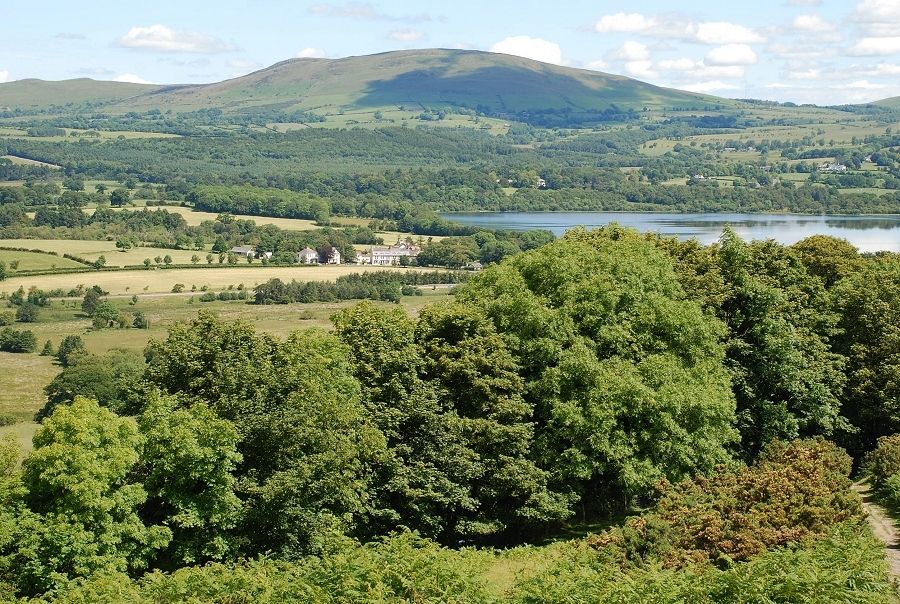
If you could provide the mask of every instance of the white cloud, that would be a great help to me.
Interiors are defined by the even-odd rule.
[[[887,88],[887,86],[880,84],[870,82],[867,80],[860,80],[852,82],[846,83],[834,87],[840,89],[846,88],[848,89],[865,90],[881,90]]]
[[[594,29],[599,33],[634,33],[643,32],[655,27],[655,21],[639,13],[630,13],[628,14],[620,12],[612,15],[606,15],[596,22]]]
[[[4,83],[12,81],[11,79],[9,70],[0,70],[0,83]]]
[[[624,63],[626,70],[633,76],[644,79],[652,79],[657,77],[658,73],[652,69],[652,61],[646,60],[637,60]]]
[[[817,15],[797,15],[793,21],[793,26],[797,31],[812,33],[822,33],[833,32],[837,30],[836,25],[823,19]]]
[[[862,74],[876,77],[881,76],[891,76],[900,75],[900,64],[880,63],[873,67],[857,69],[855,71]]]
[[[677,15],[649,16],[638,13],[620,13],[603,15],[594,25],[594,30],[599,33],[625,33],[638,34],[663,39],[671,39],[708,44],[752,44],[765,42],[765,36],[747,27],[729,22],[695,22]]]
[[[389,35],[389,38],[396,41],[407,42],[412,42],[424,38],[425,34],[424,32],[408,28],[391,31]]]
[[[728,22],[706,22],[697,24],[696,29],[696,40],[709,44],[751,44],[764,42],[765,38],[756,32],[746,27]]]
[[[236,59],[234,60],[228,61],[227,65],[232,69],[232,77],[237,77],[248,74],[261,68],[263,65],[255,61],[246,59]]]
[[[535,38],[524,36],[512,36],[494,44],[489,50],[492,52],[519,56],[543,62],[560,65],[565,63],[560,45],[540,38]]]
[[[587,63],[585,67],[588,69],[598,71],[603,71],[609,68],[609,63],[603,60],[599,59]]]
[[[821,70],[814,68],[802,71],[792,71],[788,73],[789,78],[797,80],[813,80],[820,79],[822,76]]]
[[[650,57],[650,52],[647,46],[641,43],[632,41],[626,41],[621,47],[612,54],[613,58],[626,61],[647,61]]]
[[[896,0],[862,0],[857,6],[852,19],[861,24],[868,35],[874,37],[889,37],[894,36],[900,27],[900,3]]]
[[[137,75],[130,73],[125,73],[116,77],[111,81],[118,82],[128,83],[143,84],[153,84]]]
[[[311,47],[307,47],[296,53],[295,58],[326,58],[327,56],[326,52],[323,49]]]
[[[127,34],[118,39],[117,45],[121,47],[164,52],[201,53],[218,53],[236,50],[234,45],[205,34],[189,31],[175,30],[161,24],[155,24],[148,27],[132,27]]]
[[[715,80],[709,81],[692,83],[679,86],[679,88],[690,92],[703,93],[708,93],[716,91],[738,90],[740,87],[733,84]]]
[[[707,54],[704,60],[706,64],[717,66],[752,65],[757,63],[757,55],[749,45],[743,44],[728,44],[711,49]]]
[[[851,54],[863,56],[882,56],[896,54],[900,53],[900,36],[892,36],[888,37],[868,37],[860,39],[850,50]]]
[[[655,67],[661,71],[680,72],[685,76],[689,76],[693,80],[700,78],[716,79],[719,78],[743,78],[745,74],[745,67],[738,65],[708,65],[703,61],[695,61],[689,58],[680,58],[676,59],[664,60],[658,62]]]

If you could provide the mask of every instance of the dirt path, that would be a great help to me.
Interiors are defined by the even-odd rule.
[[[900,582],[900,534],[894,522],[888,515],[884,508],[874,502],[871,492],[871,487],[866,483],[854,483],[852,488],[861,496],[863,504],[872,532],[877,539],[884,543],[885,549],[885,557],[888,563],[890,576],[895,583]]]

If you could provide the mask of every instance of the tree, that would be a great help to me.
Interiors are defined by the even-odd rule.
[[[0,282],[8,278],[9,272],[6,262],[2,261],[0,261]]]
[[[92,317],[101,302],[101,294],[97,288],[91,288],[86,291],[82,301],[81,308],[85,315]]]
[[[40,353],[41,356],[55,356],[55,351],[52,343],[50,340],[46,340],[44,345]]]
[[[145,368],[145,363],[142,356],[139,352],[114,349],[103,355],[94,355],[86,352],[70,355],[68,364],[44,389],[48,400],[37,415],[38,419],[48,417],[57,406],[71,402],[78,396],[84,396],[97,401],[101,406],[123,414],[132,413],[132,397],[129,390],[137,384]]]
[[[109,302],[103,301],[96,307],[92,316],[92,324],[94,328],[101,329],[111,327],[119,322],[119,313],[115,306],[114,306]]]
[[[146,524],[167,526],[172,533],[172,540],[166,548],[159,552],[155,566],[173,568],[226,558],[236,547],[233,536],[241,511],[241,503],[235,493],[236,481],[233,473],[242,456],[237,452],[238,432],[230,422],[220,418],[204,403],[197,403],[188,408],[179,408],[177,398],[153,394],[139,420],[140,430],[145,439],[138,475],[142,478],[148,497],[142,508],[141,515]]]
[[[637,233],[615,226],[594,231],[572,230],[563,239],[509,259],[483,272],[459,294],[461,303],[479,308],[491,319],[520,368],[526,402],[534,408],[535,434],[533,456],[539,467],[551,473],[550,488],[595,511],[618,509],[627,499],[649,495],[660,478],[678,479],[711,469],[729,458],[728,449],[737,436],[732,426],[735,404],[720,342],[722,324],[703,313],[697,303],[687,300],[668,258]]]
[[[104,255],[101,255],[92,263],[93,267],[99,269],[105,266],[107,261]]]
[[[16,320],[25,323],[33,323],[38,321],[39,311],[39,306],[30,302],[24,302],[16,309]]]
[[[143,261],[145,268],[149,269],[152,263],[151,259],[149,258],[145,258]]]
[[[206,259],[207,263],[211,265],[213,263],[214,259],[214,257],[212,253],[208,253],[206,256]]]
[[[193,256],[192,254],[191,260],[192,264],[196,265],[199,263],[200,259],[200,258],[198,255],[194,254]]]
[[[148,348],[147,382],[167,393],[176,394],[187,409],[204,401],[219,417],[229,420],[239,432],[242,461],[237,471],[239,494],[247,509],[241,532],[246,554],[254,555],[268,550],[289,558],[320,550],[336,535],[353,529],[367,505],[369,493],[368,478],[362,462],[378,447],[379,435],[368,423],[360,403],[359,387],[350,373],[347,349],[331,335],[317,331],[295,333],[282,343],[267,334],[257,334],[250,324],[222,322],[203,310],[192,324],[174,326],[164,342],[152,342]]]
[[[144,526],[138,515],[138,509],[147,498],[141,485],[131,481],[132,470],[139,458],[141,439],[134,420],[118,417],[87,398],[77,398],[69,405],[60,406],[40,427],[34,437],[34,450],[23,463],[22,484],[25,492],[24,503],[15,526],[18,548],[5,562],[7,567],[16,569],[16,583],[20,594],[37,595],[62,584],[67,580],[103,572],[126,572],[145,568],[154,551],[166,545],[171,537],[167,528]]]
[[[127,204],[130,200],[130,196],[128,191],[121,188],[117,188],[110,193],[110,204],[114,207],[121,207]]]
[[[815,235],[804,239],[793,245],[792,249],[798,253],[801,260],[809,273],[822,279],[826,288],[830,288],[843,278],[852,274],[861,268],[861,261],[858,250],[846,240],[823,235]]]
[[[168,254],[167,253],[163,259],[164,264],[167,266],[171,265],[173,261],[172,257]]]
[[[158,255],[154,257],[154,261],[157,265],[161,264],[163,260],[161,256]]]
[[[868,260],[860,271],[846,277],[835,287],[834,296],[840,315],[840,333],[835,339],[835,347],[846,359],[847,384],[844,392],[842,412],[859,431],[847,437],[846,444],[851,451],[858,455],[874,448],[877,438],[900,432],[900,382],[896,379],[900,372],[900,262],[894,256]]]
[[[86,349],[82,338],[78,335],[67,335],[61,342],[56,354],[57,359],[63,367],[69,366],[74,360],[82,355],[86,354]]]
[[[133,313],[132,327],[136,329],[149,329],[150,323],[143,312],[139,311]]]

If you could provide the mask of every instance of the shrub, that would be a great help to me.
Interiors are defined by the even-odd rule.
[[[171,291],[173,293],[181,293],[185,290],[185,285],[180,283],[176,283],[173,287]]]
[[[4,312],[0,312],[0,327],[3,327],[11,325],[15,322],[15,312],[11,311]]]
[[[16,353],[30,353],[35,351],[37,344],[36,338],[33,332],[28,330],[20,331],[7,327],[0,330],[0,351]]]
[[[36,305],[29,302],[25,302],[17,308],[15,316],[17,321],[25,323],[32,323],[37,322],[39,313],[39,307]]]
[[[217,300],[217,295],[213,292],[204,292],[199,298],[199,302],[212,302]]]
[[[892,476],[900,474],[900,434],[895,434],[878,438],[876,448],[865,456],[862,463],[863,470],[867,473],[876,490],[880,490]]]
[[[810,538],[822,538],[831,527],[844,521],[861,519],[863,514],[859,499],[849,491],[852,460],[845,452],[826,440],[819,438],[790,442],[774,441],[753,466],[732,470],[723,469],[711,477],[700,477],[673,485],[661,484],[662,496],[654,512],[630,519],[623,526],[593,538],[590,542],[624,566],[639,565],[651,560],[659,560],[666,567],[681,567],[689,563],[707,562],[724,563],[747,560],[769,549]]]

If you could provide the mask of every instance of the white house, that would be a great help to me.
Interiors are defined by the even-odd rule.
[[[341,256],[339,252],[336,248],[332,247],[330,251],[327,256],[326,261],[327,264],[334,264],[338,265],[341,264]]]
[[[360,264],[366,264],[380,266],[400,265],[404,257],[410,259],[415,258],[421,251],[419,247],[405,242],[401,242],[391,246],[372,246],[368,254],[361,254],[357,255],[356,262]]]
[[[318,264],[319,260],[319,256],[317,251],[311,248],[307,247],[298,253],[298,262],[302,264]]]

